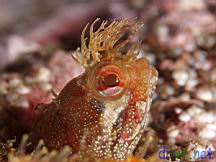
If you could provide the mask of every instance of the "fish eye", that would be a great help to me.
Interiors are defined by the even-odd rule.
[[[95,67],[92,72],[89,79],[89,87],[92,91],[95,96],[96,97],[103,100],[108,100],[117,99],[121,97],[125,92],[127,88],[128,84],[128,73],[126,69],[117,64],[111,63],[102,63]]]

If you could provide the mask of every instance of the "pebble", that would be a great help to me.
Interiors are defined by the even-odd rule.
[[[206,113],[202,113],[196,116],[196,120],[201,123],[205,124],[214,122],[215,120],[216,122],[215,115],[213,113],[209,112],[204,112]]]
[[[209,129],[216,131],[216,121],[215,119],[215,123],[208,124],[207,123],[206,128]]]
[[[180,114],[184,111],[180,108],[178,107],[176,109],[175,107],[175,112],[176,114]]]
[[[174,71],[172,76],[177,84],[180,86],[186,86],[186,89],[189,90],[193,90],[196,85],[198,84],[197,75],[196,71],[194,70],[183,70],[182,69]]]
[[[157,86],[158,95],[163,98],[168,98],[169,96],[173,96],[175,93],[175,91],[173,87],[169,85],[164,83],[165,84],[161,83],[162,86],[158,87]]]
[[[37,80],[35,81],[42,82],[48,82],[50,80],[50,76],[51,74],[49,69],[44,67],[41,67],[38,72],[38,73],[35,78]]]
[[[215,138],[216,136],[216,131],[211,129],[207,127],[202,128],[199,132],[198,130],[198,135],[200,138],[210,140]]]
[[[9,81],[9,87],[16,87],[22,84],[22,80],[17,77],[13,78],[12,77]]]
[[[168,143],[171,144],[175,144],[176,143],[176,139],[179,134],[180,134],[180,130],[175,126],[171,126],[167,129]]]
[[[24,95],[30,93],[30,88],[26,87],[28,86],[20,85],[22,86],[18,86],[16,89],[16,90],[19,94]]]
[[[193,90],[194,88],[198,83],[197,75],[196,71],[191,69],[191,70],[188,71],[189,74],[189,78],[186,84],[186,88],[189,90]]]
[[[185,112],[180,115],[179,116],[179,120],[185,123],[191,120],[191,116],[187,113]]]
[[[193,90],[194,87],[198,84],[198,80],[194,78],[190,79],[189,79],[187,83],[186,88],[188,90]]]
[[[196,93],[196,97],[202,100],[207,102],[211,102],[215,100],[215,96],[213,92],[210,88],[211,87],[203,86],[201,87],[199,87]]]
[[[169,129],[168,127],[167,133],[170,138],[176,138],[179,134],[180,133],[179,129],[178,129],[175,127],[170,127]]]
[[[188,11],[194,9],[201,9],[205,8],[205,4],[204,0],[196,0],[196,2],[192,3],[194,2],[184,0],[183,1],[179,1],[178,4],[178,8],[182,10]]]
[[[40,85],[40,87],[42,90],[48,92],[46,91],[51,91],[53,87],[50,83],[46,82],[42,82]]]
[[[192,106],[189,108],[188,107],[187,113],[192,117],[196,116],[197,115],[198,115],[203,112],[203,109],[194,105]]]
[[[173,77],[179,86],[184,86],[187,82],[189,78],[189,75],[187,71],[183,70],[177,70],[173,72]]]

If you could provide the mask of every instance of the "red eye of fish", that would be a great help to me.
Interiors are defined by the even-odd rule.
[[[90,80],[90,88],[92,88],[94,95],[95,95],[101,99],[116,99],[122,96],[127,88],[128,76],[128,75],[127,71],[118,65],[105,63],[96,67],[92,74]]]

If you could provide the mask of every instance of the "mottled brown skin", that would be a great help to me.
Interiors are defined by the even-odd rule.
[[[157,79],[157,72],[155,68],[151,66],[145,58],[137,58],[138,45],[135,42],[125,55],[120,52],[131,39],[138,31],[142,24],[132,23],[126,20],[121,21],[115,21],[106,27],[106,22],[103,22],[97,31],[93,32],[93,24],[90,29],[90,35],[88,47],[85,44],[85,40],[84,36],[86,28],[84,30],[82,36],[82,42],[81,51],[77,53],[74,57],[78,62],[86,68],[86,71],[78,77],[71,80],[64,88],[51,104],[39,106],[35,112],[35,119],[32,131],[32,142],[34,143],[40,139],[44,140],[47,147],[51,149],[60,149],[66,145],[70,145],[75,151],[83,153],[93,153],[96,157],[105,159],[124,160],[131,155],[137,144],[148,121],[148,114]],[[124,34],[129,32],[130,33],[127,39],[119,42],[119,40]]]

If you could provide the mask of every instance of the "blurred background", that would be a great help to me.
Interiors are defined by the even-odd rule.
[[[19,53],[26,53],[24,49],[15,50],[11,49],[7,49],[10,44],[19,43],[18,38],[23,39],[29,43],[33,42],[40,45],[49,45],[58,44],[62,48],[66,50],[75,50],[80,44],[80,35],[83,28],[87,22],[92,22],[95,18],[99,17],[103,20],[108,20],[128,18],[130,19],[134,18],[145,23],[143,32],[147,32],[152,42],[156,39],[155,41],[159,41],[159,44],[174,45],[179,47],[183,47],[187,50],[193,49],[195,45],[192,39],[203,32],[206,34],[214,32],[214,22],[215,2],[212,0],[193,0],[191,1],[183,0],[111,0],[107,1],[103,0],[51,0],[44,1],[40,0],[1,0],[0,3],[0,45],[1,68],[9,63],[19,56]],[[199,43],[206,42],[200,38]],[[11,51],[17,51],[15,55]],[[29,50],[34,48],[28,46]],[[146,37],[143,34],[143,41]],[[211,38],[210,45],[213,41]]]
[[[216,146],[216,39],[216,0],[210,0],[92,0],[0,0],[0,121],[0,142],[17,136],[18,137],[27,131],[32,117],[31,113],[34,107],[39,103],[49,103],[52,99],[52,91],[53,89],[58,93],[70,79],[80,74],[84,70],[77,63],[70,58],[70,54],[80,46],[80,35],[85,25],[92,22],[98,17],[109,22],[126,18],[135,21],[140,21],[144,23],[140,36],[141,36],[142,46],[141,54],[149,60],[159,70],[159,81],[151,110],[151,120],[150,127],[154,133],[153,137],[158,142],[155,147],[151,147],[147,155],[149,156],[154,153],[159,143],[167,145],[174,150],[181,150],[186,148],[203,149],[207,146],[215,150]],[[96,27],[101,24],[97,22]]]

